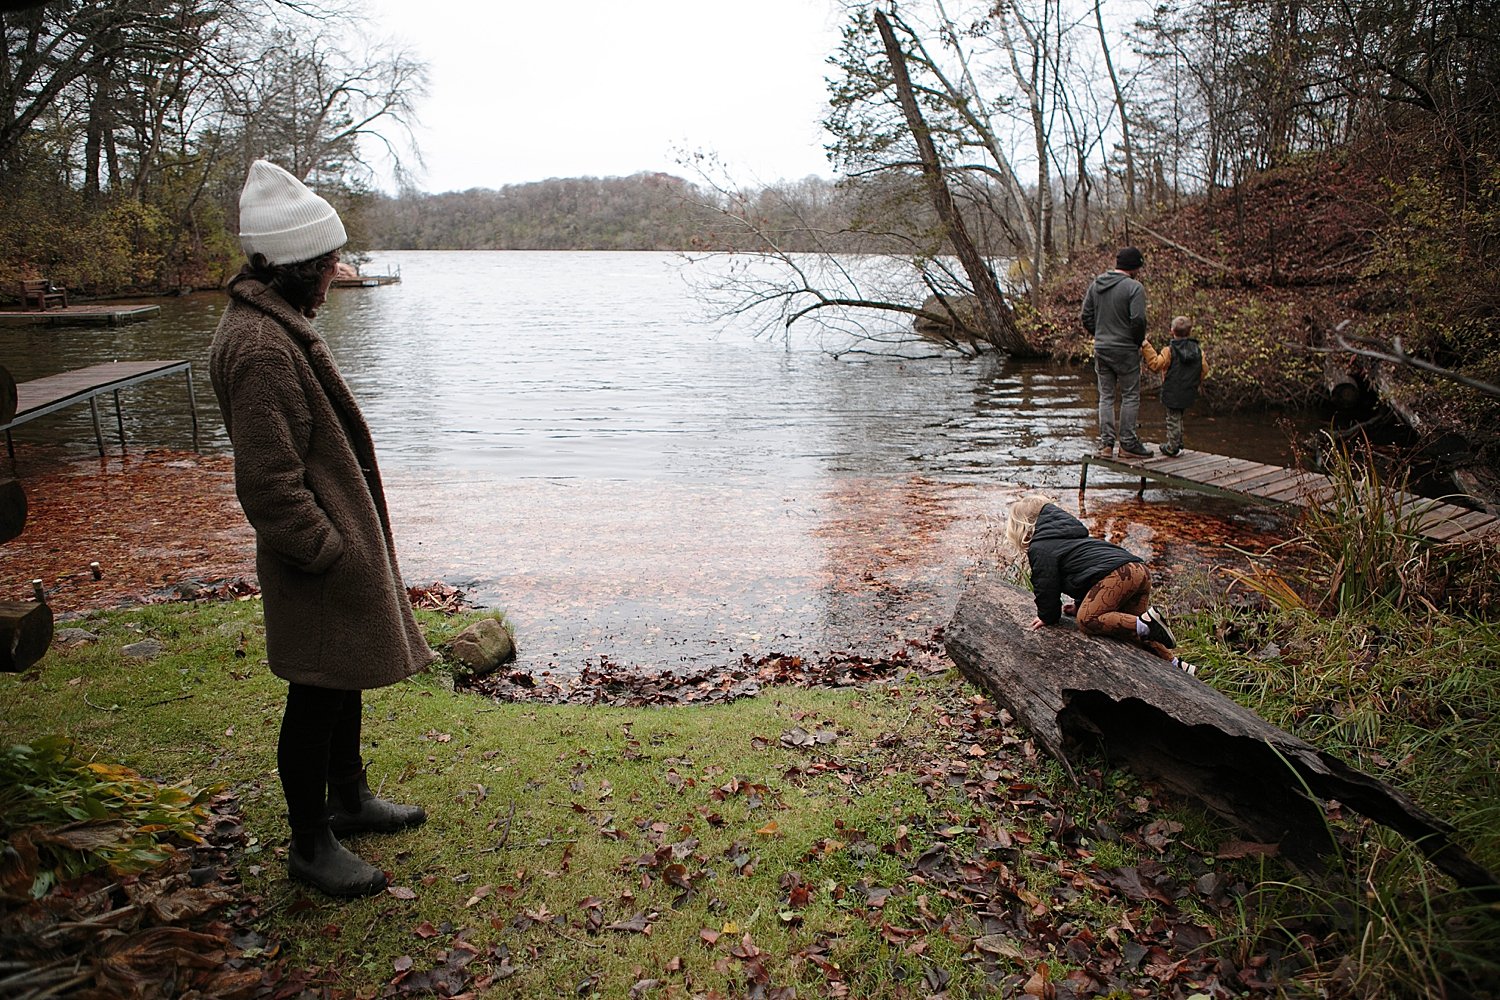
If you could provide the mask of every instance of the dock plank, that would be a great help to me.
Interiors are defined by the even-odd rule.
[[[12,461],[14,461],[14,445],[10,432],[22,424],[71,406],[87,402],[93,412],[95,434],[101,456],[104,450],[97,409],[97,397],[144,382],[182,372],[186,375],[195,449],[198,443],[198,423],[193,388],[191,363],[182,359],[106,362],[18,383],[16,387],[17,405],[15,417],[0,427],[5,432]],[[122,445],[124,441],[123,421],[116,413]]]
[[[0,311],[0,326],[31,326],[102,325],[117,326],[127,323],[149,320],[160,314],[161,306],[153,304],[94,303],[55,308],[42,311]]]
[[[1144,459],[1126,455],[1106,458],[1085,454],[1080,489],[1086,480],[1089,465],[1093,464],[1143,479],[1151,479],[1168,487],[1217,492],[1242,499],[1299,506],[1327,505],[1339,490],[1325,475],[1210,453],[1185,451],[1177,456],[1154,456]],[[1398,516],[1414,521],[1415,530],[1429,541],[1438,542],[1500,536],[1500,516],[1404,492],[1396,496]]]

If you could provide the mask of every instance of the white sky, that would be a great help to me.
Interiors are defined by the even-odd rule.
[[[403,41],[430,65],[430,95],[423,101],[417,137],[427,168],[417,179],[419,189],[437,192],[576,176],[623,176],[642,171],[662,171],[692,178],[691,172],[678,164],[674,150],[716,152],[739,184],[831,174],[822,150],[828,56],[835,52],[842,21],[836,0],[431,0],[367,0],[369,34]]]

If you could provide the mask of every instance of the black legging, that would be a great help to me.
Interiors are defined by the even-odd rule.
[[[357,690],[337,690],[296,683],[290,683],[277,749],[278,771],[288,807],[289,821],[295,841],[304,848],[327,823],[327,788],[356,785],[363,768],[360,750],[361,720],[361,692]]]

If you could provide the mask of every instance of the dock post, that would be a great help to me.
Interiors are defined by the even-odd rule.
[[[192,370],[190,363],[185,371],[188,394],[189,398],[193,445],[195,452],[201,452],[199,437],[199,424],[197,414]]]
[[[123,454],[126,450],[126,443],[125,434],[123,426],[123,417],[121,401],[119,390],[115,390],[113,394],[116,407],[117,428]]]
[[[1080,495],[1086,490],[1086,483],[1089,465],[1089,458],[1086,454],[1082,461],[1081,473],[1079,487]]]
[[[105,455],[105,451],[102,438],[102,433],[99,416],[97,402],[97,396],[90,396],[89,402],[99,455],[102,459]]]

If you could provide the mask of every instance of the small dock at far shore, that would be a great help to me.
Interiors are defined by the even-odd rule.
[[[91,325],[119,326],[124,324],[152,319],[160,313],[160,306],[151,304],[109,303],[92,303],[57,307],[39,311],[24,311],[14,310],[0,311],[0,327]]]
[[[1090,464],[1139,478],[1141,491],[1149,479],[1166,488],[1184,489],[1221,495],[1252,502],[1287,504],[1304,507],[1322,503],[1334,494],[1335,486],[1323,475],[1225,456],[1185,449],[1175,456],[1156,455],[1141,458],[1125,455],[1107,458],[1093,454],[1083,455],[1079,490],[1086,490]],[[1500,515],[1403,492],[1399,497],[1403,517],[1410,512],[1414,517],[1412,524],[1418,534],[1432,542],[1460,542],[1500,535]]]

